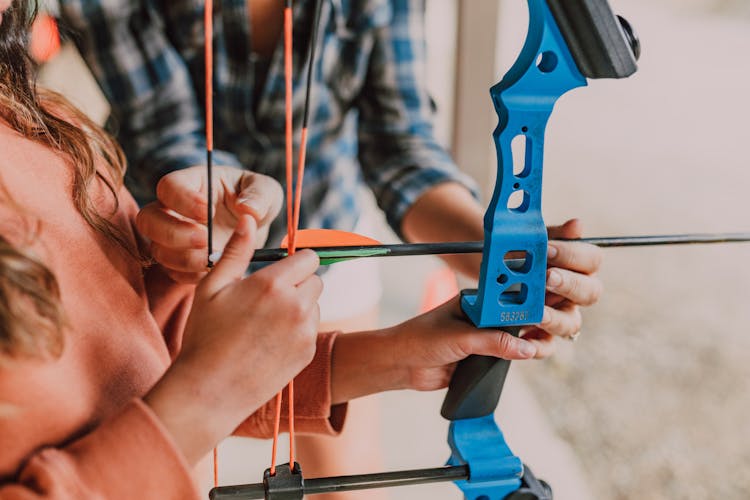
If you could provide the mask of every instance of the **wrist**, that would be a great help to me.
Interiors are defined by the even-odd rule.
[[[176,361],[151,390],[142,398],[164,426],[190,465],[194,465],[235,428],[238,422],[234,412],[222,409],[218,391],[211,390],[209,377],[201,378],[198,371],[191,370]]]
[[[402,366],[399,359],[399,347],[395,330],[391,329],[338,335],[332,352],[331,383],[332,404],[338,404],[371,394],[392,390],[404,389],[409,386],[409,371]]]

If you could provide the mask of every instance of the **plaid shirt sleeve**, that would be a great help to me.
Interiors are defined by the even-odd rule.
[[[391,0],[392,16],[390,24],[380,29],[375,41],[366,82],[358,104],[359,114],[359,157],[365,180],[374,192],[379,205],[386,214],[389,224],[401,237],[400,228],[403,215],[422,194],[439,183],[456,182],[464,185],[477,197],[477,190],[470,177],[460,172],[448,153],[436,140],[433,128],[434,104],[427,91],[425,66],[426,56],[424,25],[424,0]]]
[[[150,3],[131,0],[61,0],[61,16],[65,24],[73,30],[73,39],[112,106],[111,122],[115,133],[127,155],[129,164],[128,183],[136,198],[142,201],[153,199],[157,182],[165,174],[171,171],[205,163],[205,140],[204,115],[195,95],[188,68],[176,49],[171,44],[164,29],[164,20]],[[236,157],[226,152],[214,151],[214,160],[217,164],[241,166]]]

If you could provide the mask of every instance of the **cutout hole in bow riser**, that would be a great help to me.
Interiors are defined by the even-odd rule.
[[[511,306],[524,304],[528,296],[528,285],[521,283],[514,283],[507,287],[499,296],[499,305]]]
[[[537,67],[541,72],[545,73],[549,73],[555,70],[558,64],[558,56],[554,52],[550,51],[545,51],[538,55],[536,62]]]
[[[524,134],[519,134],[512,139],[511,144],[511,151],[513,162],[513,175],[520,178],[528,174],[527,166],[529,163],[527,156],[528,139]]]
[[[523,190],[516,190],[508,197],[507,208],[513,212],[520,213],[524,213],[528,210],[530,202],[530,197],[529,193]]]
[[[531,270],[532,264],[532,256],[529,252],[521,250],[514,250],[506,253],[503,258],[505,266],[514,273],[521,274],[526,274]]]

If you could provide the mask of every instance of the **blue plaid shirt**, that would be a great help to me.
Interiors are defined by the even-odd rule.
[[[393,229],[399,234],[402,216],[424,191],[441,182],[456,181],[471,187],[471,181],[458,171],[449,155],[436,141],[433,129],[434,104],[426,90],[424,23],[424,0],[326,0],[323,6],[313,80],[307,157],[300,226],[352,230],[362,209],[357,189],[364,183],[370,188]],[[204,116],[204,51],[203,0],[61,0],[61,17],[112,106],[111,128],[121,143],[129,160],[128,186],[141,203],[153,199],[156,182],[169,171],[205,163]],[[283,50],[279,46],[268,63],[265,80],[258,81],[258,62],[251,46],[246,0],[222,0],[216,4],[214,15],[215,44],[215,164],[237,166],[284,180],[284,105]],[[294,118],[299,131],[303,110],[307,59],[314,5],[312,0],[296,0],[294,7]],[[273,224],[269,244],[276,244],[285,231],[285,218],[281,215]]]

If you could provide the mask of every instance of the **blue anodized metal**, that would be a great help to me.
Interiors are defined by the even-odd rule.
[[[498,157],[498,170],[495,190],[484,220],[485,234],[482,264],[478,291],[474,294],[463,294],[462,309],[478,327],[497,327],[539,323],[542,318],[544,305],[547,257],[547,234],[541,211],[543,153],[545,127],[557,99],[568,91],[586,85],[586,80],[580,73],[551,12],[545,0],[529,0],[529,30],[524,46],[518,59],[501,81],[492,87],[490,93],[499,118],[498,126],[493,133]],[[449,464],[469,464],[470,480],[456,482],[467,500],[501,500],[521,486],[522,461],[509,450],[492,414],[481,418],[458,420],[451,423],[448,438],[452,453]],[[525,156],[518,169],[514,167],[511,143],[520,134],[525,142]],[[521,255],[525,262],[521,268],[511,268],[505,263],[509,253],[515,258]]]
[[[448,440],[452,453],[447,465],[456,465],[469,464],[470,480],[455,481],[467,500],[501,500],[520,487],[523,465],[520,459],[512,453],[506,444],[503,435],[491,414],[481,418],[457,420],[450,423]]]
[[[498,166],[495,190],[484,219],[484,247],[478,293],[463,295],[461,307],[477,327],[494,327],[533,324],[541,321],[544,307],[547,255],[547,234],[541,211],[544,135],[547,122],[557,99],[569,90],[586,85],[586,79],[581,75],[550,10],[545,0],[528,0],[530,22],[526,41],[518,59],[500,82],[492,87],[490,93],[500,121],[493,134],[497,150]],[[519,135],[525,140],[525,158],[516,162],[520,167],[515,169],[511,143]],[[506,263],[510,251],[526,260],[521,268],[510,268]]]

